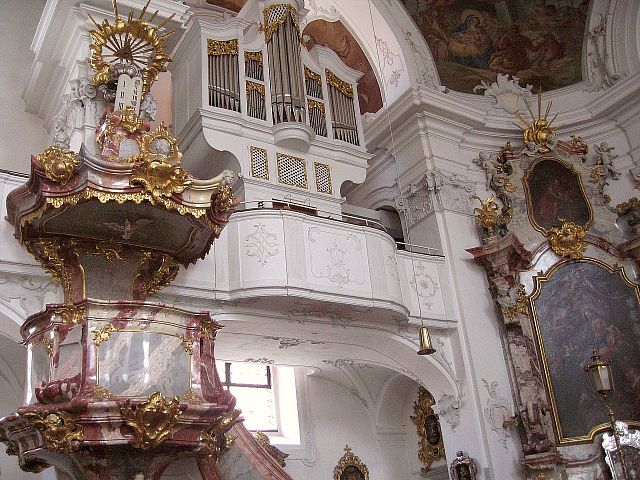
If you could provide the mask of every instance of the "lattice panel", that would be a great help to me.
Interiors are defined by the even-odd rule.
[[[316,162],[314,162],[314,166],[316,186],[316,190],[321,193],[332,194],[332,184],[331,179],[330,168],[328,165]]]
[[[278,153],[277,158],[278,179],[280,183],[307,189],[308,188],[306,164],[305,160],[301,158],[289,156],[284,154]]]
[[[269,179],[268,162],[268,157],[267,150],[259,147],[251,146],[250,149],[251,177],[267,180]]]

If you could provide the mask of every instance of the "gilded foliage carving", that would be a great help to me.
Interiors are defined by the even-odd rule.
[[[73,418],[69,413],[62,411],[57,412],[28,413],[24,416],[33,420],[33,424],[42,434],[46,444],[46,448],[52,451],[62,453],[70,453],[79,447],[83,439],[84,435],[82,426],[76,425],[73,420]]]
[[[57,146],[50,146],[43,152],[36,157],[37,163],[44,169],[46,177],[52,181],[64,185],[68,182],[79,164],[78,155],[74,152],[63,149]]]
[[[202,451],[205,456],[219,458],[219,456],[230,449],[236,439],[226,433],[232,426],[240,421],[239,417],[242,411],[236,409],[231,413],[220,415],[214,419],[210,426],[202,431],[200,437],[200,441],[202,445]]]
[[[435,404],[435,400],[431,393],[423,387],[420,387],[418,391],[418,397],[413,407],[414,415],[410,417],[412,421],[416,426],[418,435],[420,439],[419,445],[418,456],[422,464],[421,469],[423,473],[428,471],[430,466],[434,461],[444,457],[444,445],[438,417],[432,408]]]
[[[158,391],[149,396],[147,401],[132,406],[130,399],[121,407],[120,412],[126,419],[126,423],[133,431],[133,444],[134,448],[148,449],[159,445],[171,436],[172,429],[177,424],[178,418],[181,414],[179,397],[176,396],[169,400],[162,396]]]

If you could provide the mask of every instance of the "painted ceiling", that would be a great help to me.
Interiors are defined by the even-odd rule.
[[[539,86],[546,91],[571,85],[582,80],[581,66],[584,32],[589,0],[398,0],[405,7],[426,40],[434,58],[442,84],[453,90],[466,93],[473,93],[473,88],[483,81],[495,81],[497,74],[507,74],[516,76],[524,83]]]

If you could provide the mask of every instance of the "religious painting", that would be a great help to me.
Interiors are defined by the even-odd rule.
[[[444,457],[444,447],[442,434],[438,416],[434,412],[435,399],[429,391],[421,386],[418,390],[418,397],[413,406],[414,415],[410,417],[413,423],[416,425],[417,433],[420,439],[418,453],[418,457],[422,464],[421,469],[423,473],[427,472],[434,461]]]
[[[543,2],[536,0],[400,0],[424,37],[434,58],[442,84],[453,90],[465,93],[474,93],[474,88],[483,81],[494,82],[498,74],[506,74],[519,77],[522,84],[532,84],[547,91],[567,86],[582,81],[581,64],[585,26],[589,4],[588,0],[563,1],[559,0],[547,0]]]
[[[350,447],[347,444],[344,449],[344,454],[340,459],[337,465],[334,469],[334,480],[369,480],[369,474],[367,466],[363,464],[359,457],[353,453]]]
[[[560,262],[544,276],[535,277],[536,289],[530,298],[537,341],[542,361],[546,386],[549,393],[557,436],[560,444],[589,442],[598,431],[609,428],[605,408],[594,392],[584,368],[591,360],[594,346],[605,361],[611,362],[615,388],[615,394],[610,403],[617,417],[631,424],[637,424],[640,419],[640,357],[637,353],[640,348],[640,290],[626,276],[621,268],[613,268],[595,259],[583,259],[578,261]]]
[[[551,158],[544,158],[532,165],[525,173],[523,180],[529,217],[534,227],[546,235],[550,229],[562,226],[563,222],[572,222],[579,226],[588,227],[593,221],[593,213],[581,183],[580,174],[559,160]]]
[[[303,36],[306,48],[310,51],[316,44],[333,50],[337,54],[341,61],[351,68],[364,74],[357,83],[358,97],[361,114],[368,113],[374,113],[382,108],[382,95],[374,72],[364,52],[356,40],[346,27],[340,21],[330,22],[322,20],[311,21],[304,29]]]

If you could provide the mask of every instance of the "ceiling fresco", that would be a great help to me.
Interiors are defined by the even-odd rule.
[[[320,45],[329,48],[335,52],[346,65],[364,74],[358,83],[358,94],[361,113],[376,113],[382,106],[382,99],[381,92],[372,68],[364,52],[352,35],[340,21],[332,22],[321,20],[311,21],[304,29],[303,36],[306,48],[310,50],[315,45]]]
[[[246,0],[206,0],[207,3],[213,5],[228,9],[237,13],[239,12],[246,2]]]
[[[398,0],[406,8],[429,45],[437,67],[442,84],[453,90],[465,93],[473,93],[473,88],[484,80],[495,81],[497,74],[508,74],[516,76],[524,83],[533,85],[547,91],[571,85],[582,80],[581,65],[583,40],[589,0]]]

